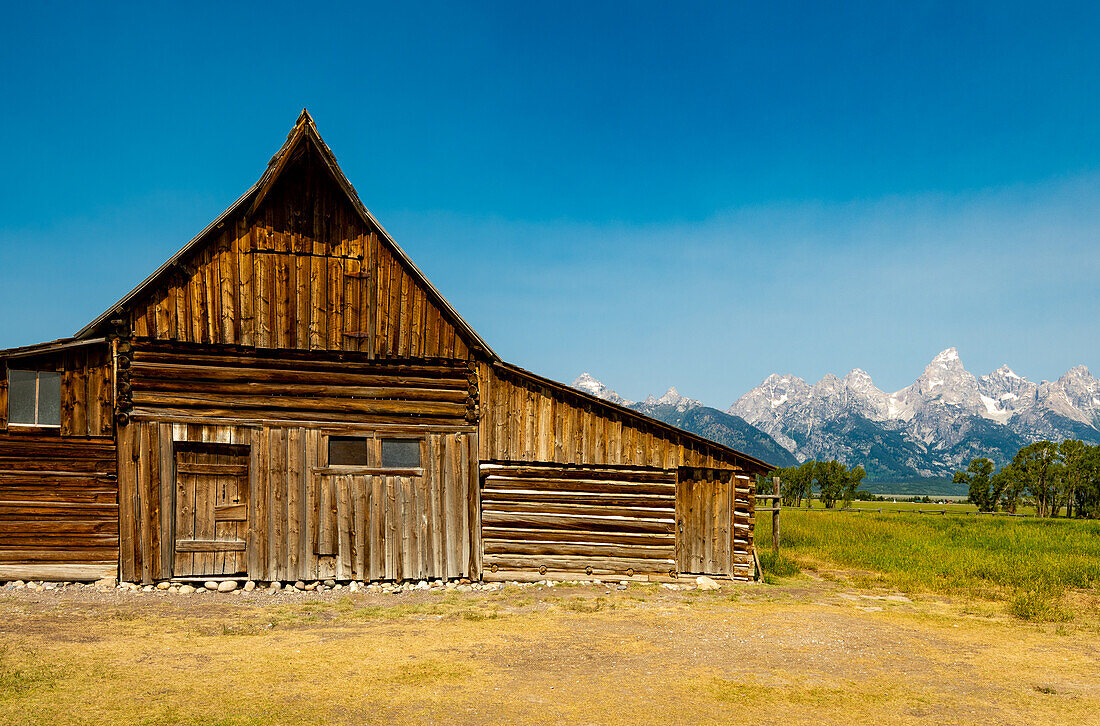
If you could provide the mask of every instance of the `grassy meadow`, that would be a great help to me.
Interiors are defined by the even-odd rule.
[[[951,509],[952,505],[906,505],[874,502],[885,509],[883,514],[870,512],[848,513],[784,509],[780,521],[781,547],[778,559],[770,551],[771,517],[758,517],[757,540],[765,571],[773,577],[789,576],[803,569],[820,571],[843,570],[857,583],[895,588],[908,593],[929,593],[1005,603],[1010,613],[1028,620],[1067,620],[1075,615],[1074,594],[1085,595],[1091,603],[1100,592],[1100,521],[975,516],[962,514],[930,515],[888,510],[900,508]]]

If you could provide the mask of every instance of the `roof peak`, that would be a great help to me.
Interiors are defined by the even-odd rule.
[[[86,338],[102,326],[114,312],[122,309],[177,264],[184,255],[203,242],[207,235],[232,214],[242,213],[246,219],[254,214],[291,158],[291,151],[300,143],[312,144],[332,179],[343,192],[361,219],[376,230],[381,238],[424,287],[429,296],[433,297],[443,313],[450,318],[465,335],[472,350],[482,352],[493,360],[499,360],[498,356],[442,295],[415,263],[363,204],[354,188],[341,169],[334,154],[321,137],[308,110],[303,108],[286,141],[271,159],[260,179],[224,212],[144,281],[128,293],[117,303],[76,334],[76,338]]]

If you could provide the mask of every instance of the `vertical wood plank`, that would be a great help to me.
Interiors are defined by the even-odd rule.
[[[137,540],[135,533],[135,515],[133,504],[135,498],[136,476],[133,458],[133,436],[136,425],[131,424],[119,427],[117,453],[117,478],[119,490],[120,546],[120,578],[125,581],[134,581],[136,574],[135,544]]]
[[[337,540],[336,579],[352,579],[352,563],[354,559],[352,532],[354,518],[351,494],[351,485],[352,477],[348,476],[335,477],[336,493],[337,525]]]
[[[469,468],[466,473],[467,508],[466,519],[468,528],[469,560],[468,576],[476,581],[482,577],[482,556],[483,552],[482,535],[480,486],[480,476],[477,453],[479,447],[477,433],[465,434],[467,454],[465,458]]]
[[[159,423],[158,428],[159,451],[158,456],[160,491],[160,549],[159,556],[161,576],[166,578],[173,576],[173,559],[175,537],[174,522],[174,459],[172,443],[171,425]]]
[[[456,465],[457,452],[453,435],[444,435],[443,440],[443,462],[444,524],[445,558],[447,578],[458,578],[461,573],[461,564],[459,544],[460,531],[459,518],[460,504],[456,496],[459,485],[457,480],[458,472]]]
[[[269,516],[269,548],[268,552],[269,570],[275,580],[287,580],[286,555],[286,447],[282,429],[264,426],[268,447],[268,491],[267,495]]]
[[[287,456],[286,460],[287,492],[287,578],[301,579],[308,576],[302,565],[301,556],[305,534],[302,514],[304,507],[304,477],[302,456],[303,450],[303,431],[301,427],[289,427],[287,431]]]
[[[269,568],[268,519],[269,515],[267,478],[268,470],[268,448],[263,428],[253,428],[250,432],[249,490],[250,494],[249,505],[248,569],[250,577],[261,580],[275,580],[274,575]]]

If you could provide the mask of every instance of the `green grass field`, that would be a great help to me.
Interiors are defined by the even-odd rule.
[[[832,567],[853,571],[852,578],[866,584],[893,587],[909,593],[932,593],[1005,602],[1011,613],[1028,620],[1063,620],[1074,616],[1073,596],[1080,593],[1092,604],[1100,593],[1100,521],[970,516],[961,514],[929,515],[910,513],[842,513],[786,509],[780,519],[781,546],[779,559],[770,554],[771,517],[758,516],[756,536],[765,571],[777,577],[804,569],[827,571]],[[882,507],[947,508],[951,505],[893,505],[883,502]]]

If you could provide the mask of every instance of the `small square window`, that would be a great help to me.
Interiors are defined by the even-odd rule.
[[[329,438],[328,442],[329,466],[364,466],[368,465],[367,456],[367,445],[368,439],[360,437],[338,437],[334,436]]]
[[[20,425],[59,427],[61,412],[61,375],[54,371],[34,371],[9,369],[8,418],[9,424]]]
[[[387,468],[417,468],[421,466],[420,451],[420,439],[381,439],[381,466]]]

